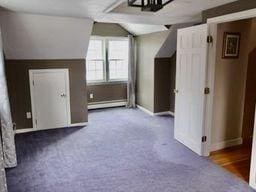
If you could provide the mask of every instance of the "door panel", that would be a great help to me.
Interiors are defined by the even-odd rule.
[[[32,101],[34,128],[40,129],[44,129],[61,127],[65,127],[70,124],[69,101],[69,91],[68,70],[63,69],[59,70],[52,69],[54,70],[31,70],[32,82],[33,80],[32,87],[32,91],[31,96],[33,97]]]
[[[178,31],[177,50],[177,61],[176,84],[176,90],[178,90],[176,95],[175,112],[175,138],[182,143],[198,154],[203,156],[204,150],[204,145],[202,142],[202,138],[205,132],[204,128],[205,106],[205,96],[204,91],[206,83],[207,59],[207,26],[206,24],[183,29]]]

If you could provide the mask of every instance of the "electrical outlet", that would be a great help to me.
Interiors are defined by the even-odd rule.
[[[27,112],[26,115],[27,119],[31,119],[32,117],[31,112]]]
[[[90,93],[90,99],[93,99],[94,98],[94,94],[92,93]]]

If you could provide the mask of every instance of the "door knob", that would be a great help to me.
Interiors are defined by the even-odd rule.
[[[61,94],[61,97],[66,97],[66,94]]]
[[[174,93],[178,93],[179,91],[176,89],[174,89]]]

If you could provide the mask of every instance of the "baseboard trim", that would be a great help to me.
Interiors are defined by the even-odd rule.
[[[152,116],[154,116],[154,113],[147,109],[139,105],[137,105],[137,108],[146,113]]]
[[[69,125],[68,127],[74,127],[87,126],[88,124],[88,122],[84,122],[80,123],[74,123]]]
[[[229,140],[221,142],[213,143],[211,146],[211,152],[221,150],[226,148],[235,146],[243,144],[243,139],[241,138],[236,138],[238,139]]]
[[[33,132],[46,130],[59,129],[70,128],[74,127],[87,126],[88,124],[88,122],[83,122],[81,123],[77,123],[71,124],[66,127],[59,127],[51,128],[41,129],[29,128],[19,129],[15,130],[15,134],[19,134],[24,133]]]
[[[154,113],[143,107],[139,105],[137,105],[137,108],[146,113],[152,116],[157,116],[166,115],[170,115],[174,117],[174,113],[170,111],[161,112],[155,113]]]
[[[170,111],[164,111],[166,112],[161,112],[155,113],[153,114],[157,116],[162,115],[170,115],[174,117],[174,113]]]
[[[88,108],[89,110],[91,109],[95,109],[106,108],[117,107],[126,106],[127,102],[126,101],[123,101],[119,102],[110,102],[106,103],[92,104],[88,104]]]

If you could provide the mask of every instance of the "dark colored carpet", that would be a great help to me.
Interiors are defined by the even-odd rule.
[[[7,173],[9,192],[248,192],[253,191],[247,184],[206,159],[198,156],[178,142],[173,139],[173,118],[166,116],[156,117],[152,117],[138,110],[119,108],[106,110],[96,111],[89,113],[89,125],[84,128],[72,128],[44,131],[17,135],[16,139],[19,167],[8,170]]]

